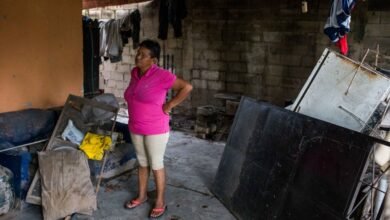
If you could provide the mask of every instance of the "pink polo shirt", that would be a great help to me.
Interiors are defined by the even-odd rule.
[[[162,134],[163,133],[169,132],[169,116],[163,112],[163,105],[166,99],[166,95],[168,91],[173,85],[176,79],[176,76],[170,72],[161,68],[156,65],[152,65],[142,77],[138,76],[139,68],[136,67],[131,70],[131,80],[129,85],[125,92],[124,97],[128,104],[129,122],[128,124],[130,132],[137,134],[144,135]]]

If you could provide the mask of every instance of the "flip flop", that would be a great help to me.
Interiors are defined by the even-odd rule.
[[[165,207],[159,208],[153,208],[149,216],[149,217],[153,219],[158,218],[165,214],[165,213],[167,209],[167,205],[163,206]],[[152,214],[154,213],[155,215]]]
[[[125,208],[128,209],[133,209],[141,205],[147,201],[147,197],[144,201],[139,201],[138,199],[134,199],[125,203]]]

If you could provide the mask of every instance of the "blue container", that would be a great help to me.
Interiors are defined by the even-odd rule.
[[[29,184],[29,167],[31,160],[31,154],[28,152],[20,152],[11,151],[4,153],[0,153],[0,165],[1,165],[7,168],[12,171],[13,175],[13,184],[16,197],[23,199],[24,199],[28,190]]]

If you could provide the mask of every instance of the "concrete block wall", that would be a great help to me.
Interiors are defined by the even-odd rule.
[[[199,0],[188,1],[188,16],[183,22],[183,37],[178,39],[173,38],[173,28],[169,28],[168,40],[161,42],[166,54],[175,55],[175,74],[191,82],[194,87],[191,97],[184,102],[176,111],[192,114],[197,106],[223,103],[213,98],[214,94],[222,92],[237,93],[282,106],[296,97],[326,46],[338,50],[323,33],[323,27],[329,13],[329,0],[317,0],[309,1],[309,11],[305,14],[301,13],[300,1],[281,0],[277,1],[249,1],[217,0],[213,1]],[[389,11],[383,11],[371,10],[367,2],[359,1],[352,14],[351,32],[348,36],[350,52],[349,57],[360,61],[368,47],[374,50],[379,43],[380,53],[390,55]],[[131,43],[125,47],[123,62],[116,64],[104,62],[101,68],[101,86],[108,92],[112,91],[119,97],[123,96],[123,92],[130,79],[128,73],[134,65],[134,52]],[[129,9],[136,7],[140,9],[142,18],[141,27],[141,39],[149,38],[157,40],[158,28],[158,0],[150,3],[126,5],[118,7],[108,7],[101,9],[90,10],[89,14],[95,14],[101,18],[112,18]],[[369,56],[366,60],[372,62],[374,56]],[[389,62],[381,60],[383,66]]]
[[[326,46],[338,51],[337,47],[323,34],[323,28],[329,13],[329,1],[321,0],[309,1],[309,12],[305,14],[301,13],[300,3],[286,0],[274,1],[244,1],[238,2],[227,0],[213,1],[213,2],[198,0],[193,3],[191,11],[193,50],[193,58],[192,81],[195,88],[193,96],[204,96],[192,100],[193,106],[209,104],[216,102],[210,97],[217,92],[237,93],[282,106],[296,97]],[[352,14],[351,32],[348,37],[351,58],[358,60],[362,58],[367,48],[375,49],[378,42],[381,46],[381,53],[389,54],[389,11],[371,11],[366,2],[359,2]],[[219,84],[214,84],[215,79]]]

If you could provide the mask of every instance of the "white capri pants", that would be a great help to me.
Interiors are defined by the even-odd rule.
[[[164,168],[164,164],[163,161],[165,152],[169,137],[169,131],[168,133],[153,135],[142,135],[130,133],[133,144],[135,148],[136,153],[138,162],[139,162],[140,166],[145,167],[151,166],[153,170],[158,170]]]

